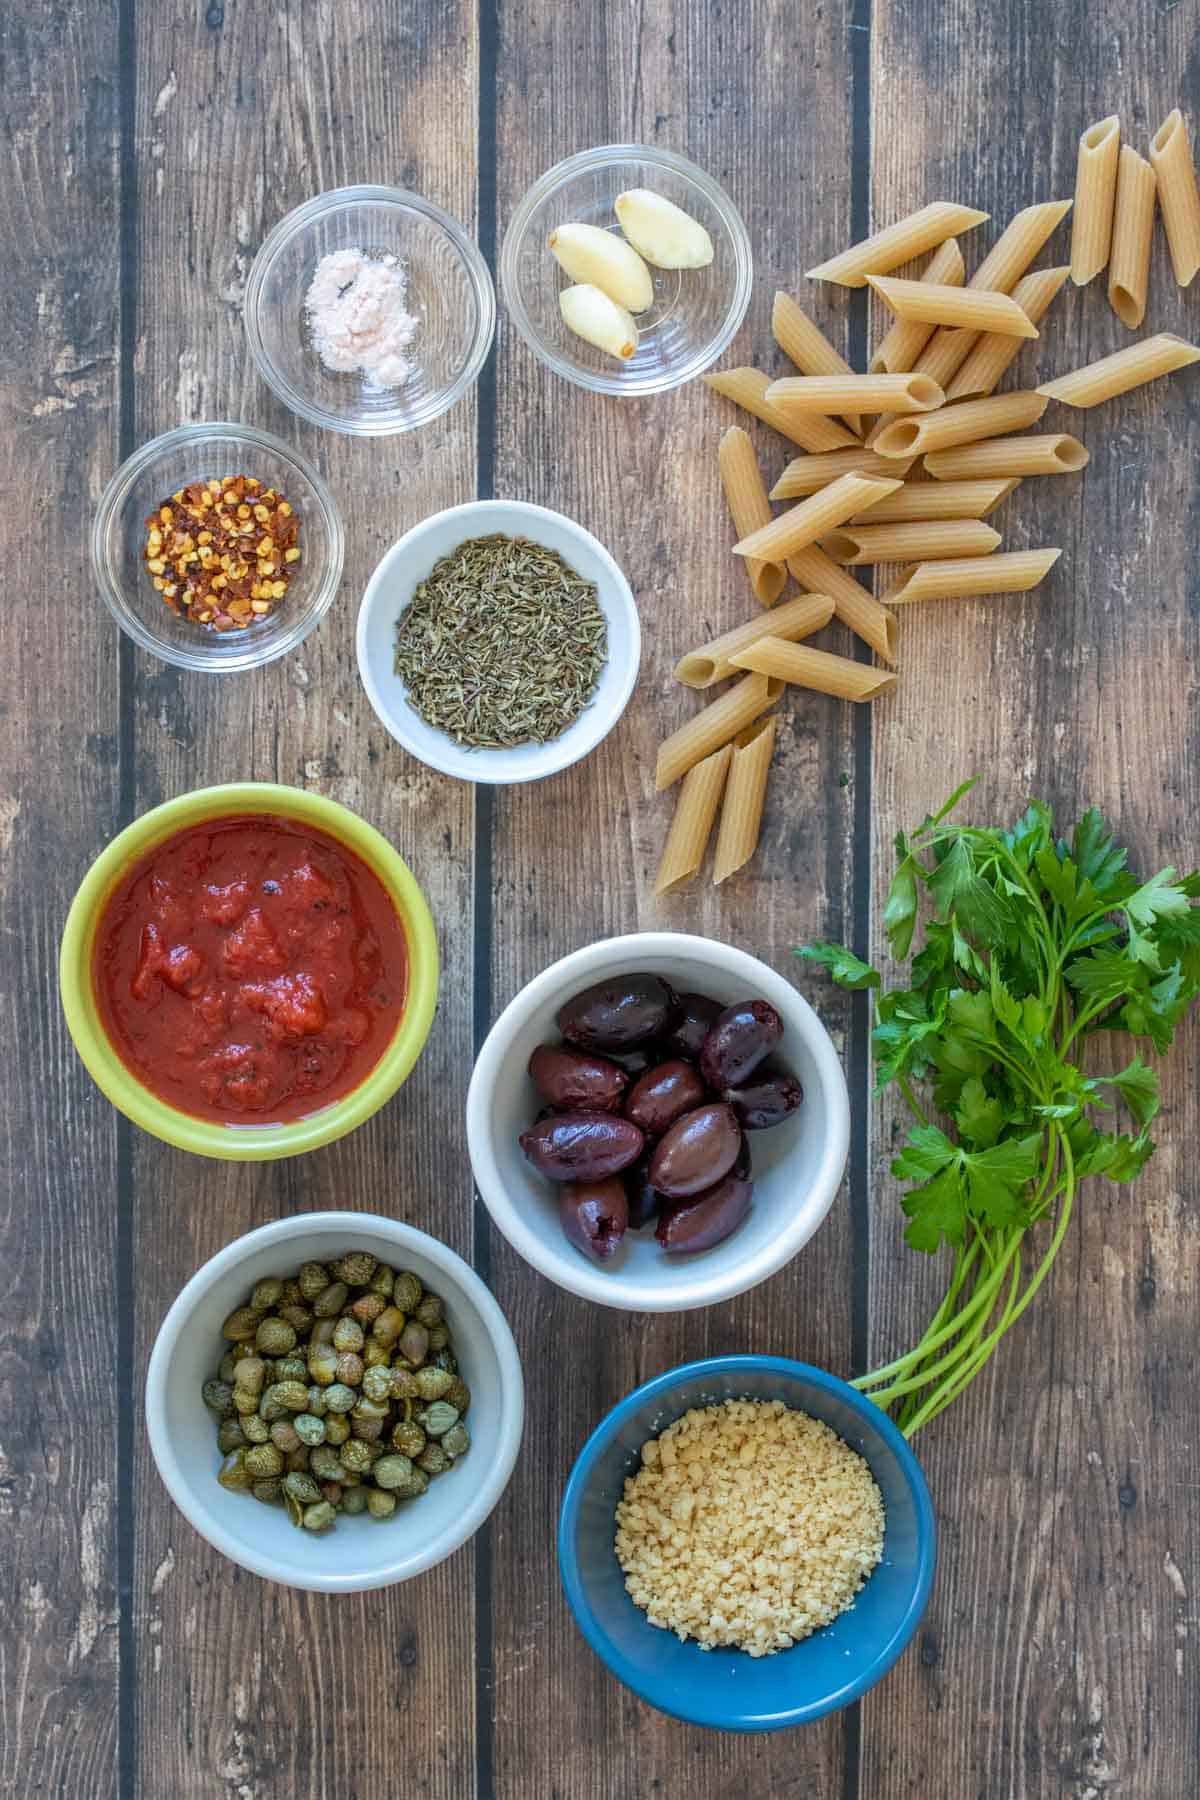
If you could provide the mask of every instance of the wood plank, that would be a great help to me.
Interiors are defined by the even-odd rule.
[[[652,790],[656,742],[698,706],[669,676],[683,649],[754,611],[743,572],[734,566],[716,469],[716,442],[734,415],[699,383],[652,401],[624,402],[595,398],[547,374],[509,328],[503,339],[497,431],[497,488],[558,508],[596,532],[626,570],[642,608],[643,672],[627,717],[602,749],[563,777],[497,794],[495,811],[493,995],[497,1008],[557,955],[614,932],[650,928],[694,930],[737,943],[793,974],[790,946],[832,919],[848,931],[852,792],[838,781],[853,765],[850,709],[806,695],[785,707],[762,849],[749,874],[654,903],[652,881],[672,807]],[[591,1425],[638,1382],[685,1359],[725,1350],[767,1348],[844,1369],[850,1356],[848,1207],[844,1195],[820,1234],[793,1265],[754,1294],[690,1316],[631,1318],[578,1302],[536,1276],[493,1234],[494,1283],[532,1372],[571,1345],[571,1374],[551,1407],[534,1386],[522,1477],[500,1510],[493,1561],[498,1796],[557,1795],[586,1800],[691,1789],[709,1796],[840,1792],[846,1744],[840,1719],[809,1729],[799,1759],[794,1738],[724,1738],[662,1718],[620,1688],[582,1642],[561,1596],[550,1534],[566,1474]],[[504,10],[499,117],[501,226],[530,182],[563,155],[590,143],[652,142],[684,152],[722,181],[746,217],[758,263],[752,314],[725,360],[786,369],[768,329],[774,288],[797,285],[806,247],[849,237],[849,166],[824,154],[824,139],[849,140],[847,46],[842,21],[758,1],[732,10],[677,6],[655,12],[551,10],[525,2]],[[749,422],[772,480],[791,452],[774,434]],[[817,309],[836,342],[845,338],[847,307],[842,295]],[[835,996],[826,1017],[841,1042],[848,1014]],[[802,58],[811,73],[800,105],[793,73]]]
[[[316,788],[354,807],[389,835],[422,881],[438,925],[446,974],[434,1037],[405,1091],[369,1125],[342,1143],[294,1163],[242,1169],[176,1155],[140,1136],[135,1144],[139,1376],[163,1310],[195,1266],[233,1237],[282,1213],[334,1205],[397,1214],[471,1253],[470,1172],[445,1120],[461,1116],[470,1061],[470,999],[455,971],[470,966],[471,794],[414,764],[378,727],[356,677],[354,630],[358,599],[377,557],[414,521],[475,491],[475,406],[466,401],[423,433],[375,442],[305,430],[275,402],[250,365],[238,305],[255,246],[285,211],[316,192],[355,180],[407,183],[473,227],[476,68],[474,8],[363,1],[354,7],[238,8],[188,9],[138,11],[140,211],[138,439],[188,418],[245,417],[302,446],[328,476],[347,528],[346,577],[332,613],[299,652],[247,678],[182,677],[146,659],[138,662],[137,809],[190,788],[243,775]],[[473,1559],[470,1550],[414,1583],[347,1600],[289,1593],[241,1574],[197,1539],[167,1500],[143,1446],[138,1468],[137,1584],[140,1792],[253,1793],[258,1800],[333,1790],[366,1796],[391,1783],[402,1754],[419,1793],[456,1799],[473,1790]],[[278,1643],[307,1645],[312,1655],[273,1654]]]
[[[1193,1793],[1200,1692],[1188,1630],[1197,1551],[1193,1453],[1199,1424],[1194,1383],[1195,1181],[1184,1160],[1197,1131],[1194,1021],[1173,1051],[1157,1155],[1133,1190],[1086,1183],[1054,1276],[973,1389],[916,1439],[942,1520],[942,1564],[918,1650],[864,1706],[862,1795],[1082,1797],[1110,1792],[1161,1800]],[[1084,479],[1025,483],[1003,511],[1007,545],[1063,544],[1065,555],[1040,594],[906,608],[900,648],[907,679],[875,737],[873,784],[877,919],[896,826],[917,820],[967,773],[984,777],[967,810],[982,821],[1015,816],[1030,793],[1055,802],[1065,825],[1091,802],[1106,810],[1139,868],[1194,862],[1197,769],[1187,741],[1200,652],[1194,560],[1180,524],[1196,511],[1197,384],[1176,378],[1097,410],[1046,421],[1078,433],[1093,453]],[[1196,116],[1195,71],[1178,86],[1198,18],[1195,4],[1138,13],[1098,0],[1082,33],[1066,11],[945,8],[935,30],[903,0],[878,0],[873,19],[875,218],[890,218],[942,192],[991,210],[987,242],[1017,207],[1072,192],[1077,134],[1101,113],[1118,112],[1128,139],[1141,148],[1173,104]],[[872,1250],[872,1355],[880,1362],[914,1341],[932,1309],[936,1273],[903,1248],[889,1158],[898,1122],[889,1110],[880,1123]],[[1068,369],[1130,340],[1108,311],[1101,280],[1081,292],[1068,285],[1006,385],[1022,385],[1022,368]],[[1195,294],[1179,295],[1158,233],[1145,329],[1196,334]],[[1066,261],[1066,229],[1040,259]]]
[[[0,1343],[0,1595],[5,1621],[0,1647],[0,1789],[14,1793],[116,1795],[118,1695],[115,1348],[116,1136],[112,1114],[73,1052],[57,997],[57,956],[64,914],[89,861],[116,826],[118,810],[117,634],[94,590],[87,564],[87,520],[116,456],[118,312],[115,23],[108,9],[72,9],[34,0],[0,25],[0,228],[5,246],[0,288],[5,325],[0,384],[0,546],[10,602],[0,615],[0,921],[7,957],[1,1004],[6,1060],[0,1156],[0,1259],[4,1305]]]

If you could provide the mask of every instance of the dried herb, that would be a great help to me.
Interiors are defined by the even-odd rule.
[[[607,654],[607,632],[595,585],[578,575],[557,553],[527,540],[498,535],[468,540],[439,561],[417,589],[397,625],[396,672],[406,685],[410,702],[423,719],[465,746],[498,749],[551,741],[573,724],[593,697]]]

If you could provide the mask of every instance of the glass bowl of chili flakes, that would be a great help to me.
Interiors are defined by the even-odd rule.
[[[343,525],[327,485],[310,462],[279,439],[245,424],[218,422],[180,426],[142,446],[117,470],[102,497],[92,525],[91,554],[94,579],[119,625],[139,646],[174,666],[213,673],[243,671],[269,663],[301,644],[328,610],[340,584],[344,553]]]

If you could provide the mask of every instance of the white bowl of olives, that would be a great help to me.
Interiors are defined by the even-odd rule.
[[[849,1104],[841,1063],[815,1011],[784,976],[739,948],[690,934],[644,933],[601,941],[553,963],[514,998],[484,1040],[466,1103],[468,1144],[478,1190],[498,1227],[522,1256],[555,1283],[583,1297],[629,1311],[672,1311],[712,1304],[752,1287],[783,1266],[819,1228],[841,1184],[848,1149]]]
[[[256,1575],[296,1588],[332,1592],[364,1591],[405,1580],[443,1561],[485,1522],[507,1484],[520,1445],[524,1386],[513,1336],[493,1296],[463,1259],[438,1240],[401,1222],[367,1214],[323,1212],[275,1221],[236,1240],[203,1265],[184,1287],[159,1329],[147,1371],[146,1412],[151,1448],[160,1474],[183,1515],[217,1550]]]

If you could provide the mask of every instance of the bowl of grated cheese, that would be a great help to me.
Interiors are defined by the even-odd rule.
[[[408,190],[359,184],[317,196],[287,214],[265,238],[252,265],[245,294],[244,321],[251,354],[260,375],[294,413],[314,424],[358,436],[390,436],[429,423],[454,405],[477,380],[493,341],[496,312],[494,285],[479,249],[456,221],[435,204]]]

